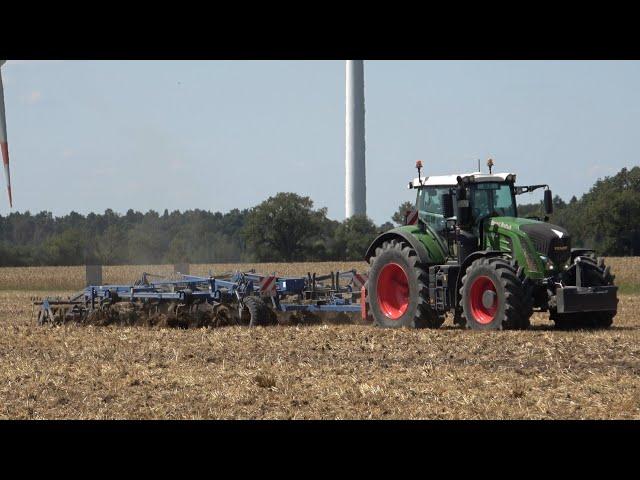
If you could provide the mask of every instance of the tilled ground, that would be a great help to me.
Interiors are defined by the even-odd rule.
[[[639,296],[622,295],[619,313],[611,331],[556,332],[544,316],[536,314],[531,331],[478,333],[451,327],[449,321],[440,331],[386,330],[360,325],[327,325],[304,327],[177,329],[111,326],[105,327],[86,326],[36,327],[28,292],[0,291],[0,418],[361,418],[438,418],[459,419],[482,418],[640,418]]]

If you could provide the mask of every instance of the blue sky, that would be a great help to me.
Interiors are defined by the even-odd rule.
[[[3,68],[15,211],[51,211],[55,214],[101,212],[108,208],[124,213],[127,209],[182,210],[197,208],[218,211],[250,207],[280,191],[291,191],[310,196],[318,207],[328,207],[330,218],[344,219],[344,61],[9,61]],[[494,158],[499,171],[517,172],[519,184],[550,183],[554,192],[566,199],[584,193],[598,178],[638,164],[640,113],[640,62],[594,61],[366,61],[365,66],[367,154],[367,206],[369,216],[378,223],[387,222],[401,201],[414,199],[407,187],[417,159],[423,160],[427,174],[443,174],[474,170],[478,159]],[[9,213],[5,191],[0,199],[0,215]],[[522,200],[533,201],[542,197],[539,192]]]

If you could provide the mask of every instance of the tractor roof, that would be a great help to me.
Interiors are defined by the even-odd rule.
[[[409,188],[418,188],[421,186],[454,186],[458,184],[457,180],[458,176],[463,177],[474,176],[474,182],[487,182],[491,181],[498,182],[502,182],[506,181],[508,176],[511,175],[515,178],[515,174],[505,173],[496,173],[490,174],[478,172],[472,172],[474,173],[456,174],[452,175],[434,176],[415,178],[411,183]],[[422,185],[420,182],[422,179]]]

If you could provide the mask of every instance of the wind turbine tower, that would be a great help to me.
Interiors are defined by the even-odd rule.
[[[365,114],[364,91],[364,66],[362,60],[346,60],[346,146],[345,165],[346,169],[345,188],[345,214],[347,218],[357,215],[366,215],[366,179],[365,156]]]

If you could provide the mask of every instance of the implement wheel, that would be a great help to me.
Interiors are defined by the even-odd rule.
[[[481,258],[473,262],[467,269],[462,281],[462,287],[460,291],[462,307],[462,318],[469,329],[481,330],[524,329],[529,328],[529,320],[532,314],[532,299],[519,277],[517,269],[508,261],[499,257],[492,258]]]
[[[277,324],[277,318],[275,314],[265,303],[261,298],[251,296],[244,299],[244,306],[241,313],[240,323],[251,327],[275,325]]]
[[[412,327],[417,328],[439,328],[444,321],[444,316],[439,316],[428,306],[428,274],[418,263],[418,255],[408,243],[397,240],[391,240],[376,249],[375,254],[370,260],[370,269],[368,281],[368,294],[366,298],[368,309],[377,325],[386,328]]]

